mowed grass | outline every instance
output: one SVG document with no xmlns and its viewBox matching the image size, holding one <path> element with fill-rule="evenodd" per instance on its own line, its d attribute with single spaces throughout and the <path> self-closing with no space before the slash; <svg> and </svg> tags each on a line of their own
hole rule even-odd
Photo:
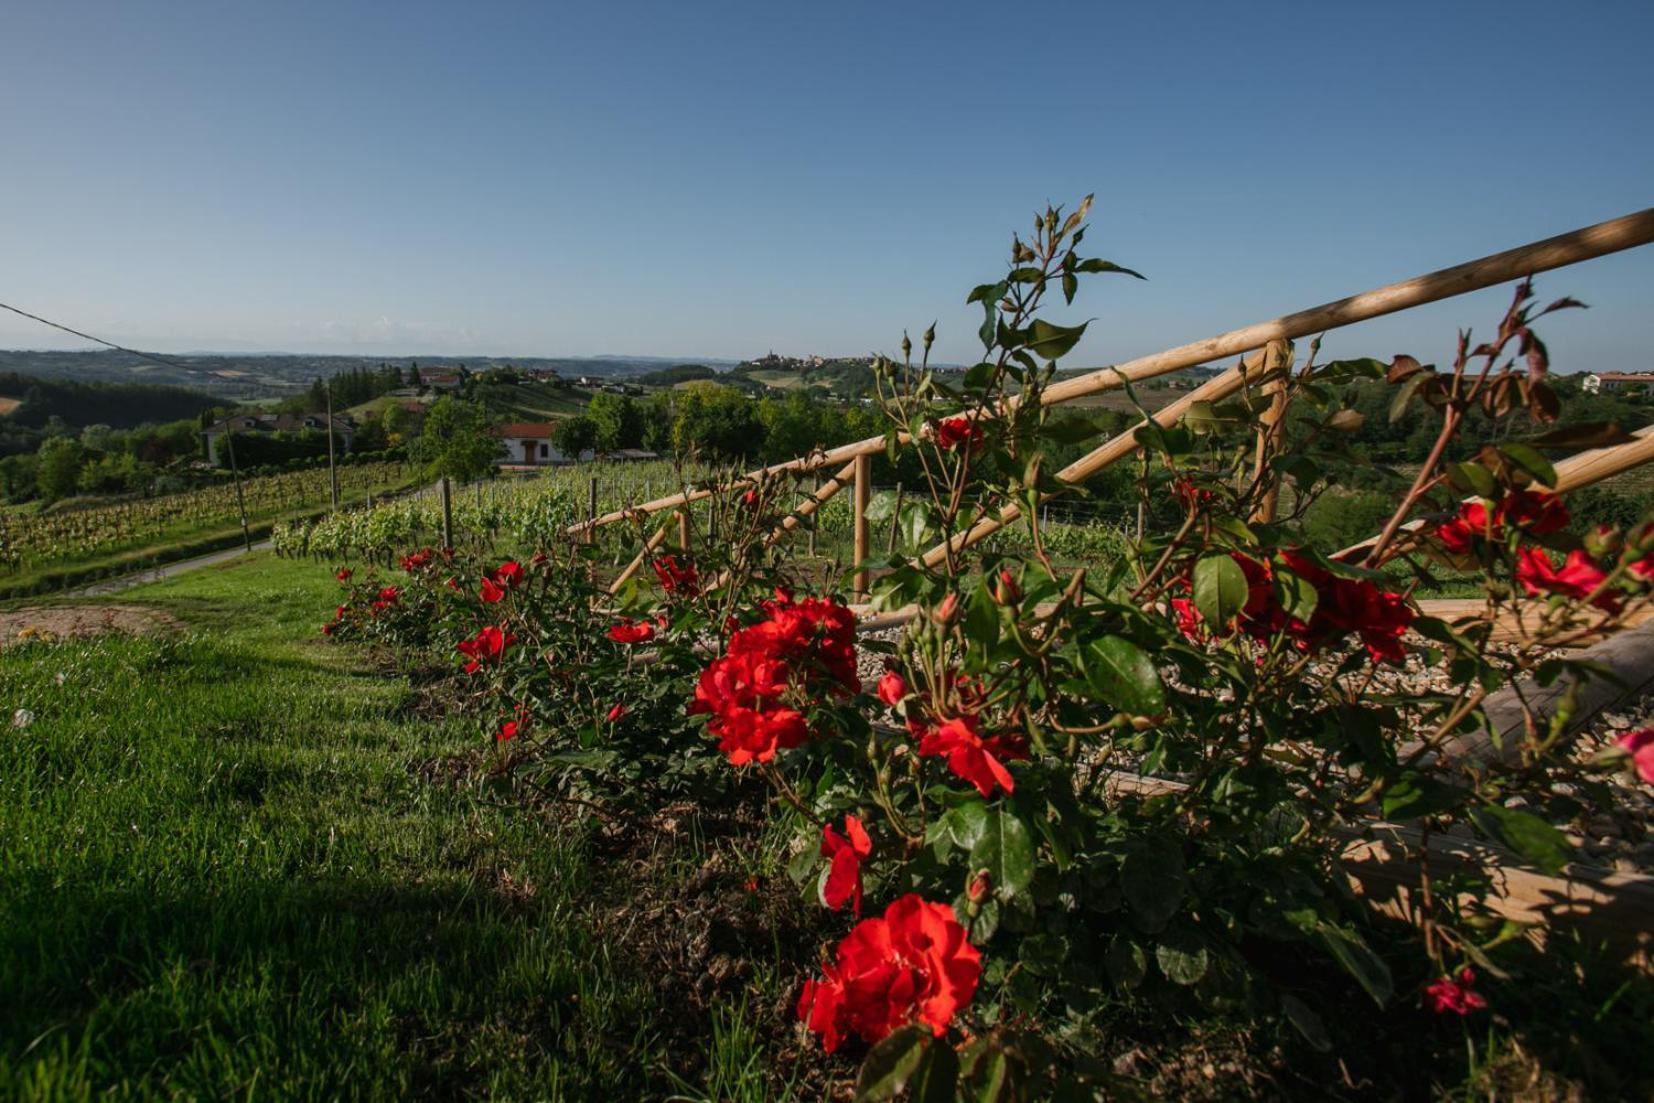
<svg viewBox="0 0 1654 1103">
<path fill-rule="evenodd" d="M 31 1099 L 146 1098 L 216 1099 L 639 1098 L 673 1075 L 651 1044 L 657 1015 L 647 978 L 624 975 L 576 916 L 575 898 L 592 877 L 580 838 L 560 836 L 529 815 L 420 776 L 416 764 L 478 746 L 478 731 L 465 721 L 416 719 L 407 683 L 372 670 L 351 649 L 324 645 L 314 627 L 333 601 L 333 580 L 319 568 L 258 555 L 122 594 L 121 600 L 161 606 L 190 625 L 184 635 L 24 645 L 0 653 L 0 709 L 33 711 L 27 728 L 0 727 L 0 1097 Z"/>
</svg>

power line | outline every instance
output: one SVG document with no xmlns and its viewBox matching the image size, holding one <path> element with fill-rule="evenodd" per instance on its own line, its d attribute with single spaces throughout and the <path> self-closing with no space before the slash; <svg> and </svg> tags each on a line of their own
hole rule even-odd
<svg viewBox="0 0 1654 1103">
<path fill-rule="evenodd" d="M 156 363 L 206 375 L 214 375 L 209 370 L 154 354 L 130 348 L 50 320 L 0 301 L 0 308 L 45 325 L 121 352 L 136 356 Z"/>
</svg>

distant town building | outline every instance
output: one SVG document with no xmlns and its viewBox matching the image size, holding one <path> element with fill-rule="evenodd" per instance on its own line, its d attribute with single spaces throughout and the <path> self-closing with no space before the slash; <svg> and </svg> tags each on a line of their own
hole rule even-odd
<svg viewBox="0 0 1654 1103">
<path fill-rule="evenodd" d="M 426 368 L 420 371 L 420 385 L 437 390 L 453 390 L 458 388 L 464 379 L 461 372 Z"/>
<path fill-rule="evenodd" d="M 1582 391 L 1593 394 L 1627 390 L 1635 388 L 1654 386 L 1654 372 L 1605 372 L 1585 374 L 1581 383 Z"/>
<path fill-rule="evenodd" d="M 327 432 L 327 417 L 321 414 L 261 414 L 257 415 L 239 415 L 212 423 L 203 430 L 209 463 L 214 466 L 220 466 L 218 448 L 225 432 L 248 434 L 302 433 L 308 431 L 323 433 Z M 348 452 L 351 448 L 356 430 L 354 420 L 348 415 L 333 415 L 334 439 L 340 450 Z"/>
</svg>

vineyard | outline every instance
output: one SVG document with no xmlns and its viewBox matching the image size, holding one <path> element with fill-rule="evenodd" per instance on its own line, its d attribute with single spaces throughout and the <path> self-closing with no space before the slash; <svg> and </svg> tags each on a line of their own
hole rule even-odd
<svg viewBox="0 0 1654 1103">
<path fill-rule="evenodd" d="M 42 569 L 92 562 L 126 552 L 238 527 L 239 513 L 235 486 L 228 482 L 200 489 L 96 507 L 45 514 L 0 513 L 0 584 Z M 249 523 L 256 524 L 299 511 L 325 507 L 329 501 L 328 472 L 324 468 L 245 479 L 242 487 Z M 339 467 L 338 476 L 342 498 L 360 498 L 406 484 L 412 471 L 400 462 Z"/>
<path fill-rule="evenodd" d="M 527 554 L 558 542 L 560 530 L 586 518 L 594 503 L 597 514 L 632 508 L 685 485 L 713 484 L 731 473 L 702 465 L 679 467 L 668 461 L 617 464 L 601 463 L 556 468 L 525 478 L 500 478 L 453 490 L 452 519 L 455 544 L 472 550 Z M 439 544 L 442 530 L 441 500 L 433 487 L 411 495 L 318 518 L 297 518 L 277 524 L 270 535 L 278 554 L 343 561 L 358 558 L 384 560 L 411 547 Z M 1069 503 L 1048 519 L 1043 535 L 1048 550 L 1062 562 L 1085 563 L 1111 561 L 1123 553 L 1126 517 L 1083 503 Z M 813 514 L 814 538 L 803 550 L 844 565 L 852 559 L 853 512 L 849 499 L 834 497 Z M 872 512 L 881 520 L 887 548 L 905 545 L 898 488 L 880 489 Z M 1024 546 L 1024 533 L 1008 531 L 996 534 L 986 550 L 999 555 Z M 708 503 L 692 511 L 691 526 L 705 532 L 712 524 Z M 617 561 L 632 551 L 623 547 L 615 552 Z"/>
</svg>

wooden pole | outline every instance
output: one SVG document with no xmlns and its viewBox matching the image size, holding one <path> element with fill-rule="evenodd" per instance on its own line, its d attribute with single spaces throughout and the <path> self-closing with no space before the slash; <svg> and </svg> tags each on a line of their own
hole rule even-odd
<svg viewBox="0 0 1654 1103">
<path fill-rule="evenodd" d="M 589 476 L 587 522 L 593 521 L 597 514 L 598 492 L 598 481 L 596 476 Z M 589 527 L 585 534 L 585 543 L 595 543 L 595 530 Z"/>
<path fill-rule="evenodd" d="M 1042 404 L 1056 405 L 1139 381 L 1258 349 L 1273 340 L 1292 340 L 1654 242 L 1654 207 L 1636 213 L 1238 329 L 1053 384 L 1042 391 Z M 752 481 L 764 475 L 844 464 L 862 455 L 872 456 L 886 449 L 885 437 L 877 436 L 755 471 L 746 477 Z M 702 489 L 690 495 L 675 495 L 637 507 L 651 514 L 713 493 Z M 623 520 L 628 511 L 616 511 L 596 519 L 596 526 Z M 1011 395 L 1004 403 L 1013 408 L 1019 400 Z M 901 444 L 910 442 L 906 434 L 900 435 Z"/>
<path fill-rule="evenodd" d="M 680 550 L 688 552 L 690 546 L 690 526 L 689 507 L 685 506 L 677 511 L 677 543 Z"/>
<path fill-rule="evenodd" d="M 454 547 L 453 538 L 451 495 L 450 481 L 447 475 L 443 475 L 439 481 L 439 492 L 442 514 L 442 535 L 444 548 L 450 549 Z"/>
<path fill-rule="evenodd" d="M 903 485 L 898 481 L 895 490 L 895 498 L 887 544 L 887 554 L 894 554 L 897 546 L 901 510 L 903 503 Z"/>
<path fill-rule="evenodd" d="M 870 555 L 869 527 L 866 514 L 871 492 L 871 457 L 867 455 L 857 455 L 854 466 L 853 521 L 853 561 L 856 566 L 853 582 L 853 589 L 857 600 L 865 600 L 869 592 L 869 573 L 865 564 Z"/>
</svg>

